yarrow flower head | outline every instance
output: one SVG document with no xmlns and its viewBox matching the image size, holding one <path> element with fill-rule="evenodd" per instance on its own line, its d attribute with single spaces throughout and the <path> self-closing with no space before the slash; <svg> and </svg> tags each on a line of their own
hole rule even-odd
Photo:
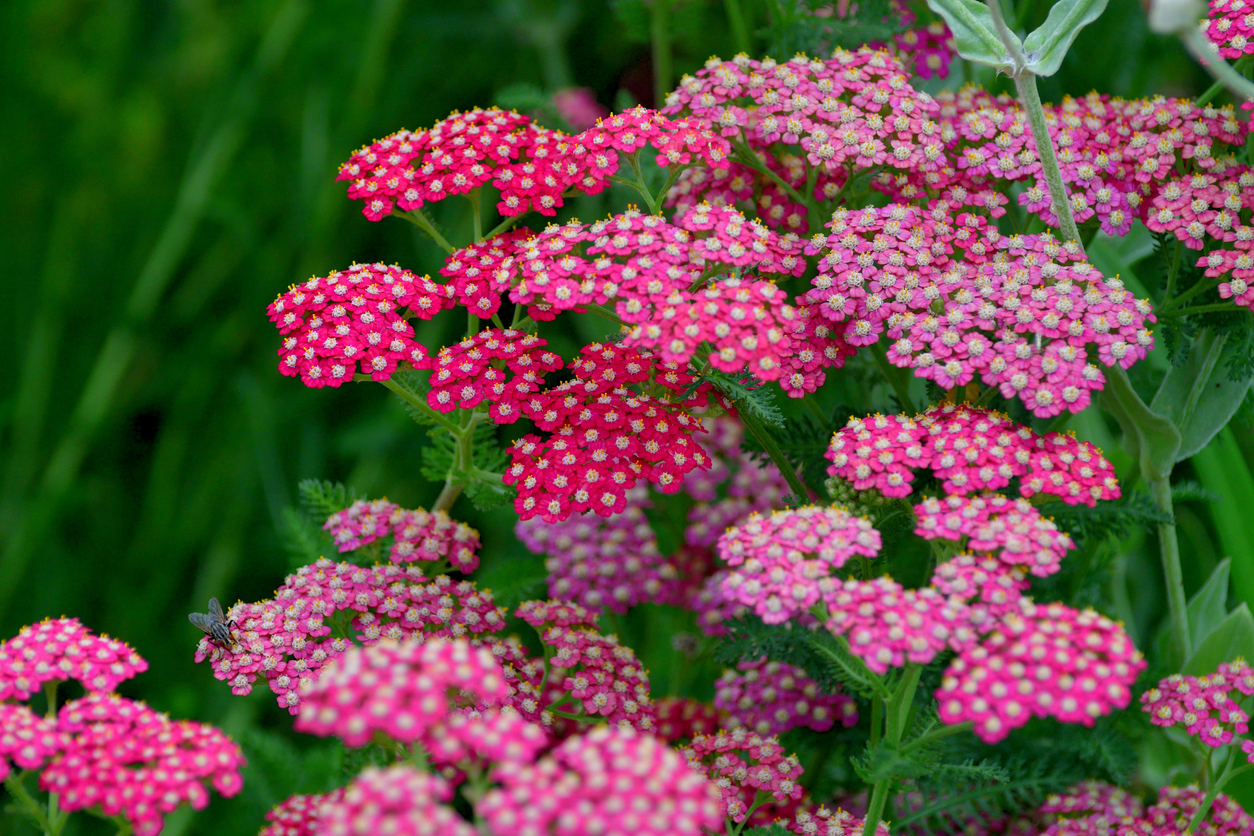
<svg viewBox="0 0 1254 836">
<path fill-rule="evenodd" d="M 990 744 L 999 741 L 1034 716 L 1090 726 L 1101 716 L 1126 707 L 1131 699 L 1131 686 L 1146 663 L 1120 625 L 1091 610 L 1079 611 L 1058 603 L 1039 605 L 1022 598 L 1018 611 L 1004 614 L 987 637 L 963 650 L 947 669 L 936 695 L 940 719 L 949 725 L 971 720 L 976 736 Z"/>
<path fill-rule="evenodd" d="M 1254 831 L 1254 819 L 1233 799 L 1221 793 L 1216 796 L 1209 811 L 1196 830 L 1190 832 L 1189 825 L 1207 795 L 1195 785 L 1186 787 L 1164 786 L 1159 791 L 1157 802 L 1146 810 L 1144 817 L 1124 823 L 1117 831 L 1117 836 L 1180 836 L 1192 832 L 1208 836 L 1250 836 Z"/>
<path fill-rule="evenodd" d="M 946 494 L 961 495 L 1004 487 L 1017 477 L 1023 497 L 1041 493 L 1056 496 L 1069 504 L 1095 505 L 1097 501 L 1121 496 L 1112 465 L 1094 445 L 1057 432 L 1041 436 L 1000 413 L 962 405 L 947 404 L 930 408 L 914 418 L 898 415 L 852 418 L 845 428 L 836 432 L 825 456 L 832 462 L 827 473 L 846 480 L 857 490 L 875 489 L 892 498 L 910 495 L 915 470 L 928 470 L 941 480 Z"/>
<path fill-rule="evenodd" d="M 689 766 L 707 777 L 720 793 L 726 817 L 736 823 L 746 822 L 759 792 L 765 793 L 768 799 L 761 816 L 770 816 L 772 804 L 785 805 L 800 798 L 803 792 L 798 780 L 803 771 L 795 755 L 785 756 L 778 740 L 773 737 L 765 737 L 742 728 L 709 736 L 698 736 L 681 750 Z"/>
<path fill-rule="evenodd" d="M 315 388 L 337 387 L 351 380 L 358 369 L 375 381 L 388 380 L 403 362 L 419 370 L 428 367 L 427 350 L 414 339 L 414 331 L 406 316 L 427 320 L 454 304 L 449 288 L 400 268 L 379 263 L 369 265 L 354 265 L 347 270 L 333 272 L 325 277 L 314 277 L 282 294 L 268 307 L 268 315 L 283 337 L 279 352 L 279 371 L 286 376 L 298 376 L 305 385 Z"/>
<path fill-rule="evenodd" d="M 786 664 L 764 660 L 740 662 L 735 670 L 726 670 L 716 685 L 714 705 L 728 712 L 730 728 L 744 727 L 761 735 L 779 735 L 798 727 L 806 727 L 816 731 L 826 731 L 838 723 L 846 728 L 856 725 L 858 720 L 857 703 L 844 693 L 827 693 L 801 669 Z"/>
<path fill-rule="evenodd" d="M 1235 60 L 1249 54 L 1254 54 L 1254 20 L 1251 20 L 1251 6 L 1244 0 L 1209 0 L 1207 17 L 1204 28 L 1209 39 L 1218 49 L 1220 56 L 1229 60 Z"/>
<path fill-rule="evenodd" d="M 944 539 L 964 543 L 969 551 L 990 554 L 1009 566 L 1020 567 L 1038 577 L 1047 577 L 1060 570 L 1062 560 L 1075 545 L 1071 538 L 1024 499 L 1012 500 L 997 494 L 987 494 L 979 496 L 952 496 L 941 499 L 928 499 L 914 507 L 918 524 L 914 533 L 925 539 Z"/>
<path fill-rule="evenodd" d="M 522 253 L 527 242 L 536 234 L 527 228 L 517 228 L 469 245 L 450 254 L 439 272 L 447 278 L 456 301 L 481 319 L 490 319 L 500 308 L 502 296 L 509 291 L 516 261 Z"/>
<path fill-rule="evenodd" d="M 317 808 L 316 828 L 313 832 L 327 836 L 370 836 L 374 834 L 412 834 L 416 836 L 474 836 L 479 832 L 452 807 L 445 803 L 452 800 L 453 790 L 449 783 L 440 776 L 420 771 L 408 765 L 398 765 L 385 768 L 368 766 L 337 797 L 324 799 Z"/>
<path fill-rule="evenodd" d="M 537 836 L 558 832 L 567 836 L 694 836 L 723 825 L 723 809 L 718 790 L 680 756 L 657 738 L 630 730 L 600 726 L 580 736 L 569 738 L 534 764 L 500 764 L 492 772 L 502 785 L 489 791 L 476 809 L 493 832 Z"/>
<path fill-rule="evenodd" d="M 56 722 L 58 731 L 66 736 L 63 748 L 40 774 L 40 788 L 56 793 L 61 810 L 76 811 L 98 806 L 105 816 L 123 816 L 138 836 L 152 836 L 162 830 L 165 816 L 185 802 L 198 811 L 206 806 L 210 798 L 204 782 L 208 782 L 225 798 L 235 795 L 243 784 L 239 773 L 245 762 L 239 747 L 218 729 L 188 721 L 174 721 L 144 705 L 115 695 L 92 694 L 61 707 Z"/>
<path fill-rule="evenodd" d="M 14 764 L 22 770 L 37 770 L 66 746 L 66 735 L 58 730 L 55 720 L 41 717 L 24 705 L 5 702 L 0 702 L 0 781 L 8 777 Z"/>
<path fill-rule="evenodd" d="M 96 636 L 73 617 L 42 621 L 22 628 L 16 636 L 0 644 L 0 701 L 11 699 L 26 700 L 46 684 L 74 679 L 90 692 L 111 692 L 121 683 L 147 670 L 149 664 L 125 643 L 106 636 Z"/>
<path fill-rule="evenodd" d="M 1144 817 L 1145 810 L 1141 800 L 1124 789 L 1102 782 L 1089 780 L 1073 786 L 1064 793 L 1051 795 L 1037 810 L 1037 817 L 1041 820 L 1043 836 L 1113 836 L 1117 829 L 1129 820 Z"/>
<path fill-rule="evenodd" d="M 400 643 L 412 638 L 457 638 L 499 631 L 505 627 L 504 612 L 494 604 L 491 595 L 468 581 L 455 582 L 445 574 L 429 579 L 413 566 L 379 565 L 368 568 L 321 559 L 289 576 L 271 599 L 233 606 L 226 615 L 237 622 L 238 647 L 224 648 L 202 638 L 196 652 L 196 662 L 209 661 L 216 678 L 229 683 L 233 694 L 247 695 L 260 674 L 278 698 L 279 705 L 295 715 L 299 711 L 301 685 L 313 681 L 326 663 L 350 649 L 350 640 L 331 636 L 333 619 L 343 621 L 358 642 L 368 646 L 386 638 Z"/>
<path fill-rule="evenodd" d="M 816 811 L 801 810 L 797 812 L 793 820 L 785 823 L 786 829 L 799 836 L 862 836 L 864 829 L 864 820 L 843 809 L 832 811 L 821 805 Z M 889 826 L 883 821 L 879 821 L 874 836 L 889 836 Z"/>
<path fill-rule="evenodd" d="M 855 556 L 876 557 L 881 545 L 879 534 L 866 519 L 853 517 L 841 509 L 806 506 L 798 509 L 776 512 L 769 517 L 753 516 L 728 530 L 719 541 L 718 554 L 732 568 L 721 584 L 722 591 L 730 598 L 752 609 L 767 623 L 781 623 L 807 610 L 821 599 L 821 582 Z"/>
<path fill-rule="evenodd" d="M 390 535 L 394 539 L 388 554 L 393 563 L 432 562 L 439 564 L 445 561 L 453 568 L 464 573 L 472 573 L 479 563 L 478 550 L 481 544 L 478 531 L 463 523 L 452 520 L 447 513 L 441 510 L 430 512 L 422 508 L 409 510 L 382 499 L 372 501 L 358 500 L 348 507 L 329 516 L 323 526 L 331 535 L 341 553 L 357 550 Z"/>
<path fill-rule="evenodd" d="M 432 361 L 431 388 L 426 398 L 432 409 L 444 413 L 457 409 L 472 409 L 487 401 L 490 415 L 497 424 L 512 423 L 522 416 L 525 401 L 540 390 L 546 373 L 562 368 L 563 363 L 559 355 L 545 349 L 546 341 L 534 335 L 511 329 L 488 329 L 466 338 L 456 345 L 442 348 Z"/>
<path fill-rule="evenodd" d="M 710 703 L 705 703 L 683 697 L 664 697 L 654 702 L 656 715 L 654 734 L 669 744 L 691 739 L 697 736 L 715 734 L 723 723 L 724 713 Z"/>
<path fill-rule="evenodd" d="M 325 794 L 298 794 L 290 797 L 266 813 L 265 819 L 268 823 L 257 836 L 316 836 L 321 833 L 322 821 L 321 814 L 326 805 L 336 803 L 342 800 L 346 788 L 339 788 Z"/>
<path fill-rule="evenodd" d="M 1172 674 L 1141 695 L 1142 710 L 1149 714 L 1153 725 L 1167 728 L 1180 727 L 1188 734 L 1196 737 L 1206 746 L 1217 748 L 1231 743 L 1249 730 L 1249 714 L 1240 707 L 1240 701 L 1254 693 L 1254 671 L 1243 659 L 1221 665 L 1214 673 L 1201 677 Z M 1243 738 L 1239 744 L 1254 763 L 1254 742 Z"/>
</svg>

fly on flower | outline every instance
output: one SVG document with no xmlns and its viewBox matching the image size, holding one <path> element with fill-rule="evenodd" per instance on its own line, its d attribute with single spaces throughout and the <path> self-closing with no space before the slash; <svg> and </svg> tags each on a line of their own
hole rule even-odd
<svg viewBox="0 0 1254 836">
<path fill-rule="evenodd" d="M 233 631 L 236 625 L 234 620 L 227 620 L 219 603 L 216 598 L 209 598 L 208 613 L 189 613 L 189 621 L 206 633 L 211 641 L 223 647 L 234 647 L 236 643 L 233 637 Z"/>
</svg>

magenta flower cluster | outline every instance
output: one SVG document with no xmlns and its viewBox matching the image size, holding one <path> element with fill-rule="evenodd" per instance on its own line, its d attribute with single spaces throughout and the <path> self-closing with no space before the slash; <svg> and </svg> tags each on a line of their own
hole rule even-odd
<svg viewBox="0 0 1254 836">
<path fill-rule="evenodd" d="M 925 539 L 944 539 L 964 543 L 970 551 L 991 554 L 1010 567 L 1019 567 L 1037 577 L 1047 577 L 1060 570 L 1062 559 L 1076 546 L 1068 534 L 1060 531 L 1053 521 L 1045 518 L 1025 499 L 1011 500 L 996 493 L 976 496 L 950 496 L 943 499 L 927 499 L 914 507 L 917 526 L 914 533 Z"/>
<path fill-rule="evenodd" d="M 749 819 L 758 793 L 764 793 L 771 805 L 786 805 L 801 798 L 804 791 L 798 781 L 803 770 L 795 755 L 785 755 L 778 740 L 740 728 L 711 735 L 696 737 L 680 751 L 691 768 L 705 776 L 718 791 L 725 817 L 739 824 Z"/>
<path fill-rule="evenodd" d="M 436 573 L 446 563 L 458 572 L 472 573 L 479 564 L 478 550 L 481 544 L 478 531 L 465 524 L 451 519 L 446 512 L 439 510 L 432 512 L 422 509 L 404 509 L 384 499 L 370 501 L 358 500 L 348 507 L 329 516 L 323 526 L 331 535 L 341 553 L 355 551 L 390 535 L 393 541 L 388 553 L 391 561 L 398 564 L 419 561 L 435 564 Z"/>
<path fill-rule="evenodd" d="M 126 644 L 106 636 L 95 635 L 74 618 L 47 620 L 21 628 L 16 636 L 0 643 L 0 701 L 11 699 L 25 701 L 46 685 L 71 680 L 81 683 L 88 691 L 111 692 L 120 683 L 148 670 L 147 662 Z"/>
<path fill-rule="evenodd" d="M 716 683 L 714 706 L 725 710 L 729 716 L 727 727 L 732 729 L 742 727 L 762 735 L 779 735 L 798 727 L 805 727 L 822 733 L 837 724 L 848 728 L 857 724 L 859 715 L 856 701 L 842 692 L 827 693 L 801 669 L 783 663 L 763 659 L 739 662 L 735 670 L 727 670 Z"/>
<path fill-rule="evenodd" d="M 1254 694 L 1254 670 L 1243 659 L 1221 664 L 1214 673 L 1201 677 L 1172 674 L 1141 695 L 1142 710 L 1149 714 L 1154 725 L 1166 728 L 1179 727 L 1208 747 L 1216 748 L 1239 741 L 1240 750 L 1254 763 L 1254 740 L 1244 737 L 1249 731 L 1249 715 L 1240 705 L 1241 700 Z"/>
</svg>

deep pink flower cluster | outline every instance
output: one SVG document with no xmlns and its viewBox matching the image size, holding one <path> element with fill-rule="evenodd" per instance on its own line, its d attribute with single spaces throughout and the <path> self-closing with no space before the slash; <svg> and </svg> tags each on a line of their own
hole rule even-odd
<svg viewBox="0 0 1254 836">
<path fill-rule="evenodd" d="M 551 522 L 590 510 L 604 517 L 626 508 L 626 492 L 643 478 L 667 493 L 678 491 L 688 472 L 709 467 L 708 457 L 693 437 L 702 430 L 698 422 L 676 403 L 636 392 L 626 387 L 650 381 L 674 393 L 685 391 L 692 377 L 672 372 L 642 353 L 616 345 L 596 343 L 586 346 L 580 357 L 570 364 L 574 379 L 536 394 L 526 401 L 522 411 L 549 435 L 546 439 L 531 433 L 517 440 L 511 450 L 512 464 L 504 476 L 505 484 L 516 486 L 515 508 L 522 520 L 540 516 Z"/>
<path fill-rule="evenodd" d="M 580 604 L 592 610 L 608 609 L 619 614 L 638 604 L 656 600 L 666 587 L 674 582 L 676 573 L 673 564 L 660 553 L 656 536 L 645 514 L 645 509 L 652 505 L 645 487 L 638 485 L 626 492 L 626 503 L 621 512 L 605 518 L 589 511 L 552 524 L 536 517 L 517 523 L 515 533 L 531 552 L 544 555 L 549 597 Z"/>
<path fill-rule="evenodd" d="M 709 125 L 699 120 L 680 119 L 673 120 L 658 112 L 637 106 L 629 110 L 604 118 L 578 136 L 572 154 L 582 156 L 580 185 L 588 194 L 595 194 L 608 186 L 610 177 L 619 170 L 620 154 L 634 155 L 648 144 L 657 152 L 655 160 L 659 166 L 686 166 L 698 159 L 709 169 L 726 169 L 731 144 L 711 130 Z"/>
<path fill-rule="evenodd" d="M 529 229 L 519 228 L 471 244 L 452 253 L 438 272 L 448 279 L 457 304 L 462 305 L 481 319 L 490 319 L 500 308 L 502 296 L 509 291 L 515 263 L 520 256 L 526 243 L 536 234 Z"/>
<path fill-rule="evenodd" d="M 1117 831 L 1118 836 L 1183 836 L 1206 795 L 1195 785 L 1186 787 L 1164 786 L 1159 791 L 1157 802 L 1146 811 L 1144 818 L 1127 823 Z M 1194 832 L 1203 836 L 1250 836 L 1254 831 L 1254 819 L 1233 799 L 1221 793 L 1215 799 L 1207 816 Z"/>
<path fill-rule="evenodd" d="M 366 646 L 384 639 L 400 642 L 412 639 L 451 638 L 495 632 L 505 627 L 504 612 L 494 604 L 490 592 L 478 590 L 471 581 L 456 582 L 444 574 L 429 580 L 414 566 L 379 565 L 367 568 L 348 563 L 336 563 L 324 558 L 289 575 L 272 599 L 232 607 L 227 615 L 237 622 L 238 647 L 225 648 L 203 638 L 197 648 L 196 662 L 209 660 L 216 679 L 230 683 L 233 694 L 247 695 L 259 675 L 265 679 L 281 705 L 294 714 L 299 712 L 301 684 L 315 679 L 319 671 L 331 660 L 347 651 L 352 642 L 342 636 L 332 636 L 334 624 Z"/>
<path fill-rule="evenodd" d="M 548 741 L 543 729 L 522 719 L 508 704 L 510 689 L 503 671 L 489 648 L 475 647 L 463 639 L 433 639 L 422 643 L 411 641 L 401 644 L 384 642 L 365 648 L 352 648 L 332 662 L 301 691 L 302 701 L 295 729 L 322 736 L 338 736 L 350 747 L 366 746 L 378 733 L 405 744 L 420 743 L 437 766 L 452 766 L 468 761 L 530 760 Z"/>
<path fill-rule="evenodd" d="M 90 692 L 111 692 L 121 683 L 146 670 L 149 664 L 125 643 L 106 636 L 96 636 L 75 618 L 47 620 L 21 628 L 16 636 L 0 644 L 0 701 L 11 699 L 24 701 L 47 684 L 73 679 L 80 683 Z"/>
<path fill-rule="evenodd" d="M 1040 606 L 1022 598 L 1017 612 L 1004 613 L 990 632 L 978 645 L 969 644 L 947 668 L 941 687 L 936 692 L 940 717 L 947 724 L 972 721 L 975 735 L 993 744 L 1035 716 L 1091 726 L 1098 717 L 1127 706 L 1131 699 L 1131 686 L 1146 663 L 1120 625 L 1091 610 L 1078 611 L 1057 603 Z"/>
<path fill-rule="evenodd" d="M 650 731 L 654 725 L 655 712 L 649 694 L 649 678 L 633 649 L 618 642 L 617 636 L 600 634 L 595 627 L 595 616 L 579 605 L 555 601 L 533 601 L 522 604 L 516 614 L 537 629 L 548 660 L 547 692 L 541 693 L 536 682 L 520 687 L 514 703 L 525 717 L 539 720 L 544 726 L 552 726 L 554 718 L 552 712 L 572 703 L 585 717 L 602 718 L 612 725 Z"/>
<path fill-rule="evenodd" d="M 863 836 L 864 820 L 843 809 L 831 811 L 821 806 L 814 813 L 804 810 L 798 811 L 793 820 L 785 823 L 786 829 L 800 836 Z M 875 836 L 889 836 L 889 828 L 886 822 L 880 821 L 877 826 Z"/>
<path fill-rule="evenodd" d="M 666 742 L 671 743 L 688 740 L 700 735 L 711 735 L 716 733 L 722 725 L 724 714 L 712 704 L 700 702 L 687 697 L 664 697 L 654 702 L 656 714 L 654 734 Z"/>
<path fill-rule="evenodd" d="M 1088 345 L 1101 363 L 1126 368 L 1145 356 L 1154 343 L 1146 324 L 1154 322 L 1148 300 L 1135 300 L 1118 279 L 1105 279 L 1073 245 L 1063 246 L 1049 234 L 1002 236 L 980 216 L 965 212 L 954 218 L 943 200 L 927 211 L 903 204 L 834 211 L 827 235 L 814 235 L 805 252 L 820 256 L 814 288 L 803 297 L 852 345 L 869 345 L 884 335 L 895 341 L 888 351 L 889 360 L 946 389 L 965 386 L 977 377 L 1007 398 L 1019 398 L 1035 414 L 1043 418 L 1084 409 L 1105 380 L 1100 370 L 1089 362 Z"/>
<path fill-rule="evenodd" d="M 600 726 L 583 735 L 570 738 L 534 764 L 501 764 L 492 771 L 502 785 L 489 791 L 476 809 L 493 833 L 540 836 L 557 833 L 567 836 L 697 836 L 707 829 L 715 830 L 722 826 L 722 807 L 717 789 L 659 739 L 632 731 Z"/>
<path fill-rule="evenodd" d="M 303 794 L 291 796 L 265 814 L 265 819 L 268 823 L 257 836 L 317 836 L 322 833 L 322 821 L 321 817 L 324 805 L 342 800 L 346 788 L 338 788 L 326 794 Z"/>
<path fill-rule="evenodd" d="M 432 361 L 431 388 L 427 395 L 428 404 L 435 410 L 444 413 L 457 409 L 472 409 L 487 401 L 492 419 L 498 424 L 513 423 L 522 415 L 525 401 L 540 390 L 545 374 L 563 368 L 560 356 L 543 348 L 548 344 L 542 338 L 513 329 L 488 329 L 466 338 L 454 345 L 442 348 Z M 513 373 L 507 382 L 506 368 Z"/>
<path fill-rule="evenodd" d="M 203 782 L 208 782 L 224 797 L 234 796 L 243 785 L 239 772 L 245 762 L 239 747 L 216 728 L 188 721 L 174 721 L 144 705 L 115 695 L 92 694 L 61 707 L 56 723 L 58 731 L 66 736 L 64 747 L 40 774 L 40 788 L 57 794 L 60 809 L 71 812 L 98 806 L 105 816 L 124 816 L 138 836 L 152 836 L 162 830 L 164 817 L 185 802 L 197 810 L 205 808 L 210 798 Z"/>
<path fill-rule="evenodd" d="M 384 499 L 367 501 L 359 500 L 346 508 L 329 516 L 323 527 L 331 534 L 341 553 L 356 550 L 389 535 L 394 539 L 388 555 L 393 563 L 432 562 L 442 565 L 444 561 L 460 572 L 469 573 L 479 566 L 478 550 L 481 544 L 478 531 L 463 523 L 452 520 L 444 510 L 430 512 L 423 509 L 404 509 Z"/>
<path fill-rule="evenodd" d="M 943 499 L 929 498 L 914 507 L 917 524 L 915 533 L 925 539 L 945 539 L 964 543 L 970 551 L 990 554 L 1009 565 L 1022 567 L 1036 577 L 1047 577 L 1060 570 L 1062 558 L 1076 546 L 1068 534 L 1060 531 L 1053 521 L 1045 518 L 1025 499 L 1011 500 L 998 494 L 986 494 L 978 496 L 950 496 Z"/>
<path fill-rule="evenodd" d="M 949 66 L 955 56 L 953 36 L 946 24 L 938 20 L 922 26 L 916 26 L 894 36 L 893 45 L 906 61 L 911 62 L 915 76 L 924 79 L 929 79 L 933 77 L 947 78 L 949 74 Z"/>
<path fill-rule="evenodd" d="M 616 301 L 616 312 L 627 323 L 644 322 L 673 292 L 686 290 L 716 268 L 751 268 L 761 273 L 800 275 L 805 269 L 801 240 L 794 235 L 780 236 L 758 222 L 729 207 L 702 206 L 671 223 L 658 215 L 645 214 L 634 209 L 588 225 L 573 221 L 561 226 L 553 225 L 521 245 L 521 255 L 512 262 L 510 300 L 528 306 L 528 314 L 538 320 L 551 320 L 562 311 L 583 309 L 592 304 L 603 305 Z"/>
<path fill-rule="evenodd" d="M 966 603 L 968 623 L 978 632 L 986 632 L 993 627 L 1001 616 L 1018 609 L 1020 600 L 1030 585 L 1024 568 L 987 555 L 960 554 L 936 566 L 930 585 L 943 595 L 955 597 Z"/>
<path fill-rule="evenodd" d="M 838 723 L 845 727 L 853 727 L 858 721 L 857 703 L 845 693 L 824 693 L 816 682 L 801 669 L 783 663 L 763 660 L 740 662 L 735 670 L 727 670 L 717 682 L 714 705 L 729 712 L 729 728 L 743 727 L 763 735 L 778 735 L 798 727 L 807 727 L 816 731 L 826 731 Z"/>
<path fill-rule="evenodd" d="M 1149 713 L 1152 724 L 1167 728 L 1182 726 L 1186 733 L 1199 739 L 1204 745 L 1215 748 L 1232 743 L 1237 735 L 1245 735 L 1249 729 L 1249 714 L 1240 707 L 1240 700 L 1254 694 L 1254 671 L 1243 659 L 1220 665 L 1215 673 L 1200 677 L 1172 674 L 1141 695 L 1142 710 Z M 1243 739 L 1240 745 L 1254 763 L 1254 741 Z M 1241 695 L 1234 698 L 1233 691 Z"/>
<path fill-rule="evenodd" d="M 719 791 L 726 818 L 741 824 L 748 818 L 757 793 L 763 792 L 775 803 L 785 804 L 800 798 L 804 791 L 798 780 L 803 771 L 795 755 L 785 756 L 778 740 L 740 728 L 710 736 L 698 736 L 680 750 L 692 770 L 705 775 Z"/>
<path fill-rule="evenodd" d="M 876 557 L 881 545 L 879 534 L 866 519 L 854 517 L 841 509 L 807 506 L 792 510 L 777 511 L 767 518 L 755 515 L 728 530 L 718 541 L 718 554 L 732 569 L 721 582 L 721 589 L 727 597 L 753 609 L 766 623 L 781 623 L 809 609 L 820 600 L 822 582 L 854 556 Z"/>
<path fill-rule="evenodd" d="M 868 581 L 828 579 L 824 584 L 823 599 L 829 614 L 825 625 L 830 632 L 845 636 L 852 652 L 864 661 L 869 669 L 880 674 L 910 662 L 926 664 L 946 649 L 959 649 L 969 644 L 973 637 L 966 608 L 959 598 L 945 596 L 932 587 L 906 589 L 888 577 L 879 577 Z"/>
<path fill-rule="evenodd" d="M 24 770 L 37 769 L 66 746 L 66 735 L 58 729 L 56 721 L 38 716 L 28 706 L 0 701 L 0 780 L 7 778 L 11 771 L 11 763 Z"/>
<path fill-rule="evenodd" d="M 1038 808 L 1036 817 L 1039 821 L 1042 836 L 1111 836 L 1121 824 L 1129 820 L 1142 817 L 1146 811 L 1140 799 L 1123 789 L 1103 782 L 1090 780 L 1073 786 L 1066 793 L 1052 795 Z"/>
<path fill-rule="evenodd" d="M 1209 0 L 1206 27 L 1206 33 L 1218 49 L 1222 58 L 1233 60 L 1254 52 L 1254 11 L 1245 0 Z"/>
<path fill-rule="evenodd" d="M 453 790 L 450 784 L 440 776 L 420 771 L 408 765 L 397 765 L 385 768 L 366 767 L 337 798 L 327 798 L 318 807 L 314 833 L 324 836 L 373 836 L 377 834 L 404 834 L 408 836 L 477 836 L 478 832 L 473 825 L 461 817 L 454 808 L 444 803 L 452 800 Z"/>
<path fill-rule="evenodd" d="M 454 304 L 449 288 L 400 268 L 379 263 L 369 265 L 354 265 L 347 270 L 333 272 L 326 277 L 314 277 L 280 295 L 266 310 L 284 339 L 279 350 L 279 371 L 286 376 L 298 376 L 305 385 L 315 388 L 337 387 L 353 379 L 356 369 L 376 380 L 388 380 L 402 362 L 419 369 L 427 367 L 427 350 L 414 339 L 414 330 L 407 318 L 429 319 Z"/>
<path fill-rule="evenodd" d="M 1095 446 L 1066 434 L 1052 433 L 1042 436 L 996 412 L 963 405 L 933 406 L 915 418 L 899 415 L 854 418 L 834 436 L 826 457 L 832 462 L 827 473 L 849 481 L 856 490 L 874 489 L 894 498 L 911 494 L 915 469 L 926 469 L 942 481 L 946 494 L 959 495 L 1004 487 L 1017 476 L 1021 495 L 1028 497 L 1040 493 L 1056 496 L 1069 504 L 1095 505 L 1097 500 L 1113 499 L 1121 496 L 1113 467 Z"/>
</svg>

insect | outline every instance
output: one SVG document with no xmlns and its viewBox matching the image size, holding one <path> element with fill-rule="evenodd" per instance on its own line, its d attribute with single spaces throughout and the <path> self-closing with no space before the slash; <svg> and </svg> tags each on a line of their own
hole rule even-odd
<svg viewBox="0 0 1254 836">
<path fill-rule="evenodd" d="M 206 633 L 212 642 L 224 647 L 233 647 L 236 643 L 232 634 L 236 626 L 234 619 L 227 620 L 219 603 L 216 598 L 210 598 L 208 604 L 209 613 L 190 613 L 188 617 L 190 622 Z"/>
</svg>

